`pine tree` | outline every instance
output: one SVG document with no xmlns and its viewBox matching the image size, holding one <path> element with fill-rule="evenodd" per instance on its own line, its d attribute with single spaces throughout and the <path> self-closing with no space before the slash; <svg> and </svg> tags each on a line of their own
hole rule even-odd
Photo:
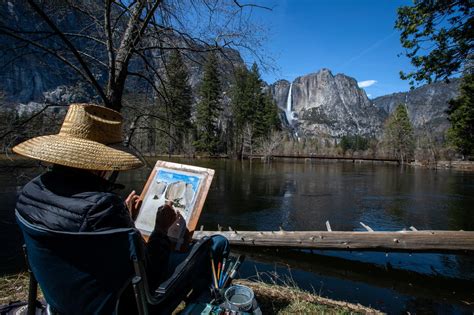
<svg viewBox="0 0 474 315">
<path fill-rule="evenodd" d="M 248 75 L 248 94 L 250 98 L 247 110 L 247 119 L 253 124 L 256 131 L 256 137 L 265 137 L 269 135 L 273 129 L 280 129 L 280 121 L 278 115 L 278 108 L 270 93 L 263 91 L 263 83 L 257 64 L 254 63 Z"/>
<path fill-rule="evenodd" d="M 231 92 L 232 94 L 232 115 L 235 128 L 237 134 L 241 131 L 248 117 L 247 111 L 250 106 L 250 97 L 248 94 L 248 78 L 249 74 L 248 70 L 244 67 L 240 67 L 235 70 L 234 77 L 235 75 L 235 81 Z"/>
<path fill-rule="evenodd" d="M 400 161 L 402 163 L 409 160 L 413 154 L 414 148 L 414 139 L 413 130 L 405 105 L 399 104 L 387 121 L 384 132 L 384 141 L 387 148 L 393 151 L 395 155 Z"/>
<path fill-rule="evenodd" d="M 218 128 L 218 119 L 222 110 L 220 102 L 221 102 L 221 87 L 219 78 L 219 74 L 217 66 L 217 59 L 214 53 L 210 53 L 204 69 L 204 76 L 199 91 L 200 100 L 197 107 L 196 121 L 197 135 L 197 139 L 194 144 L 197 150 L 202 152 L 206 152 L 210 154 L 216 154 L 219 143 Z"/>
<path fill-rule="evenodd" d="M 163 93 L 166 98 L 166 115 L 169 122 L 168 131 L 181 148 L 183 144 L 183 141 L 190 132 L 191 124 L 192 91 L 189 81 L 188 71 L 178 50 L 176 50 L 171 54 L 167 68 L 167 82 L 165 83 Z M 169 154 L 173 153 L 172 144 L 173 139 L 170 136 L 169 143 Z"/>
<path fill-rule="evenodd" d="M 468 74 L 464 76 L 460 89 L 460 94 L 458 98 L 449 102 L 448 116 L 452 126 L 447 131 L 448 140 L 458 151 L 464 155 L 474 155 L 474 74 Z"/>
<path fill-rule="evenodd" d="M 474 15 L 474 8 L 472 0 L 416 0 L 412 5 L 399 7 L 398 16 L 395 26 L 400 32 L 400 39 L 402 46 L 406 49 L 404 53 L 410 60 L 415 69 L 408 73 L 400 72 L 401 79 L 409 79 L 412 86 L 417 82 L 425 81 L 429 83 L 440 80 L 446 80 L 457 73 L 463 68 L 472 70 L 472 46 Z"/>
<path fill-rule="evenodd" d="M 268 92 L 260 96 L 263 103 L 263 115 L 262 124 L 264 127 L 263 136 L 269 136 L 272 131 L 281 129 L 281 125 L 277 106 L 271 94 Z"/>
<path fill-rule="evenodd" d="M 236 69 L 235 78 L 235 83 L 232 92 L 232 109 L 235 129 L 234 136 L 234 141 L 236 153 L 242 157 L 245 145 L 250 147 L 261 138 L 269 135 L 273 129 L 279 128 L 279 120 L 277 107 L 271 96 L 267 93 L 263 93 L 263 85 L 257 65 L 254 63 L 250 71 L 245 68 Z"/>
<path fill-rule="evenodd" d="M 250 98 L 249 103 L 247 110 L 247 115 L 249 122 L 255 125 L 260 122 L 259 120 L 264 106 L 262 98 L 263 94 L 262 93 L 263 82 L 260 75 L 258 67 L 256 63 L 254 63 L 249 73 L 248 80 L 248 94 Z"/>
<path fill-rule="evenodd" d="M 368 149 L 369 147 L 369 139 L 359 135 L 344 135 L 341 139 L 340 143 L 339 144 L 339 148 L 340 146 L 344 154 L 345 154 L 347 150 L 358 151 L 364 151 Z"/>
<path fill-rule="evenodd" d="M 253 136 L 253 123 L 250 121 L 254 105 L 254 101 L 252 98 L 252 89 L 250 85 L 250 72 L 244 66 L 235 70 L 235 82 L 232 91 L 232 112 L 234 131 L 233 130 L 234 138 L 233 140 L 235 153 L 242 158 L 245 145 L 251 145 L 248 139 L 250 135 Z"/>
</svg>

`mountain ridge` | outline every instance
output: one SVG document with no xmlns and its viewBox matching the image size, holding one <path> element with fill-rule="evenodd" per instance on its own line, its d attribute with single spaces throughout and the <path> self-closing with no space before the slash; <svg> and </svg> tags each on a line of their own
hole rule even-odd
<svg viewBox="0 0 474 315">
<path fill-rule="evenodd" d="M 380 138 L 383 133 L 383 124 L 399 103 L 407 106 L 408 114 L 416 132 L 420 130 L 434 132 L 437 136 L 442 137 L 449 126 L 447 112 L 449 100 L 454 98 L 458 95 L 459 87 L 459 79 L 454 79 L 449 83 L 439 82 L 422 86 L 410 91 L 393 93 L 369 99 L 363 88 L 358 87 L 356 79 L 341 73 L 334 75 L 328 68 L 324 68 L 319 71 L 296 77 L 292 82 L 285 80 L 278 80 L 268 86 L 280 110 L 287 112 L 289 89 L 292 85 L 292 92 L 291 109 L 297 119 L 293 120 L 287 114 L 287 121 L 299 136 L 311 137 L 324 135 L 333 138 L 340 138 L 345 135 L 356 134 L 368 137 Z"/>
</svg>

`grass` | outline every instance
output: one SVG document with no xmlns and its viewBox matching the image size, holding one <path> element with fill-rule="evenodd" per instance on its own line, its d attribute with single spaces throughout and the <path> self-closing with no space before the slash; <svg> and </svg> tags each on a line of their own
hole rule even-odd
<svg viewBox="0 0 474 315">
<path fill-rule="evenodd" d="M 265 283 L 261 281 L 252 281 L 239 279 L 235 281 L 235 284 L 240 284 L 250 287 L 254 292 L 263 314 L 323 314 L 327 315 L 358 314 L 382 314 L 381 312 L 358 304 L 354 304 L 345 302 L 332 300 L 300 289 L 292 284 L 278 285 Z"/>
<path fill-rule="evenodd" d="M 0 304 L 7 304 L 13 301 L 27 301 L 29 279 L 28 275 L 26 272 L 0 277 Z M 41 297 L 41 293 L 37 294 Z"/>
<path fill-rule="evenodd" d="M 353 304 L 344 302 L 331 300 L 302 290 L 292 285 L 284 285 L 268 284 L 261 281 L 240 280 L 235 280 L 235 284 L 245 285 L 252 288 L 258 301 L 263 314 L 323 314 L 327 315 L 358 314 L 382 314 L 378 311 L 358 304 Z M 7 304 L 12 301 L 26 301 L 28 290 L 28 276 L 26 272 L 22 273 L 0 277 L 0 304 Z M 41 298 L 41 291 L 39 295 Z"/>
</svg>

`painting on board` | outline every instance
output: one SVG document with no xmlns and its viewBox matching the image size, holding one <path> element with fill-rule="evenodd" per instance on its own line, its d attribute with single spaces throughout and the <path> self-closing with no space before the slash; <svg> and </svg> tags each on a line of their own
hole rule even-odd
<svg viewBox="0 0 474 315">
<path fill-rule="evenodd" d="M 166 203 L 172 204 L 174 209 L 179 213 L 178 220 L 172 225 L 168 231 L 168 236 L 176 245 L 176 249 L 182 248 L 182 245 L 189 240 L 196 226 L 201 212 L 214 174 L 215 170 L 188 165 L 162 161 L 157 162 L 141 194 L 142 204 L 138 216 L 135 222 L 136 227 L 146 236 L 150 235 L 154 228 L 156 213 L 158 209 Z"/>
</svg>

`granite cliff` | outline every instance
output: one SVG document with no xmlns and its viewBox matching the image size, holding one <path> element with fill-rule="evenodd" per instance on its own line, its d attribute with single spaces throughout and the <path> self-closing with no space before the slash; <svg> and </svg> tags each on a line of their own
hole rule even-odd
<svg viewBox="0 0 474 315">
<path fill-rule="evenodd" d="M 292 115 L 287 115 L 288 122 L 293 125 L 299 136 L 309 137 L 314 136 L 326 136 L 334 138 L 339 138 L 347 134 L 356 134 L 371 137 L 376 137 L 381 134 L 382 123 L 386 115 L 370 101 L 364 91 L 358 87 L 355 79 L 342 74 L 333 75 L 329 69 L 323 69 L 318 72 L 296 78 L 292 83 L 284 80 L 277 81 L 270 88 L 279 107 L 289 113 L 291 107 Z M 291 100 L 288 100 L 291 85 L 292 90 Z"/>
<path fill-rule="evenodd" d="M 422 86 L 411 91 L 391 94 L 369 100 L 364 90 L 359 88 L 355 79 L 343 74 L 333 75 L 329 69 L 323 69 L 317 72 L 298 77 L 292 82 L 280 80 L 270 85 L 269 88 L 279 108 L 286 113 L 286 121 L 293 129 L 298 136 L 310 137 L 317 136 L 325 136 L 333 138 L 339 138 L 346 134 L 380 138 L 383 133 L 383 124 L 398 104 L 406 104 L 409 116 L 416 132 L 423 131 L 433 132 L 437 135 L 443 135 L 449 125 L 446 112 L 449 100 L 454 98 L 458 95 L 459 85 L 459 79 L 454 79 L 449 83 L 440 82 Z M 290 88 L 292 93 L 289 100 Z"/>
<path fill-rule="evenodd" d="M 419 131 L 426 129 L 439 135 L 443 134 L 450 125 L 447 117 L 448 101 L 458 96 L 460 81 L 459 79 L 452 79 L 450 83 L 440 82 L 425 85 L 407 92 L 396 93 L 379 97 L 372 100 L 375 106 L 384 111 L 387 115 L 393 112 L 398 104 L 406 104 L 409 117 L 415 129 Z"/>
<path fill-rule="evenodd" d="M 323 69 L 318 72 L 298 77 L 292 83 L 282 79 L 264 88 L 270 90 L 280 110 L 280 116 L 283 123 L 296 134 L 301 137 L 320 137 L 339 138 L 347 134 L 381 138 L 384 121 L 398 104 L 406 104 L 410 118 L 415 128 L 419 130 L 429 126 L 429 130 L 441 134 L 450 126 L 446 116 L 447 102 L 458 94 L 459 80 L 453 80 L 451 84 L 439 83 L 423 86 L 413 91 L 388 95 L 369 100 L 363 89 L 359 88 L 355 79 L 343 74 L 333 75 L 329 69 Z M 98 101 L 94 91 L 76 75 L 53 57 L 34 51 L 11 49 L 18 43 L 6 36 L 0 36 L 0 47 L 2 54 L 0 73 L 0 111 L 8 110 L 18 116 L 30 114 L 42 108 L 44 103 L 63 106 L 73 102 Z M 219 65 L 223 87 L 223 96 L 225 104 L 229 104 L 229 93 L 233 80 L 233 69 L 245 64 L 237 50 L 227 49 L 225 57 L 219 56 Z M 199 53 L 199 45 L 193 44 L 198 49 L 187 51 L 185 58 L 189 73 L 189 81 L 195 96 L 202 77 L 205 54 Z M 6 16 L 11 22 L 26 26 L 36 21 L 21 18 L 24 14 L 21 2 L 0 1 L 1 16 Z M 126 85 L 126 93 L 134 95 L 151 91 L 146 83 L 135 78 L 129 78 Z M 68 12 L 67 18 L 60 21 L 64 29 L 73 29 L 82 23 L 81 17 Z M 223 131 L 231 116 L 230 106 L 224 106 L 224 112 L 220 120 Z M 152 62 L 164 73 L 161 55 L 152 55 Z M 132 71 L 141 68 L 140 60 L 132 60 L 131 65 Z M 105 75 L 95 68 L 98 80 L 104 85 Z M 176 46 L 182 46 L 190 43 L 179 42 L 179 38 L 174 38 Z M 81 48 L 87 44 L 77 40 L 76 45 Z"/>
</svg>

